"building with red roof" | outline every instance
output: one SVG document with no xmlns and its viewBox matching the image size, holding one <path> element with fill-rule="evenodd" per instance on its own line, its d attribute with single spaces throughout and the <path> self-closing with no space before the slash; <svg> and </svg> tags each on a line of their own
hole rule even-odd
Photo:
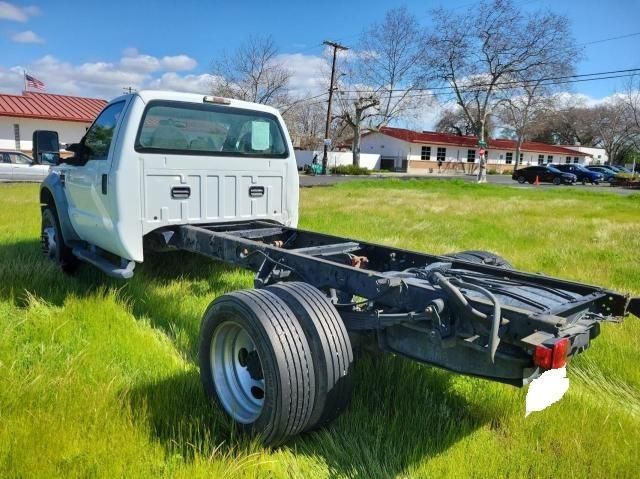
<svg viewBox="0 0 640 479">
<path fill-rule="evenodd" d="M 27 91 L 20 95 L 0 94 L 0 149 L 22 150 L 28 153 L 31 149 L 31 143 L 33 131 L 38 130 L 53 130 L 58 132 L 61 143 L 74 143 L 80 140 L 97 115 L 107 104 L 106 100 Z"/>
<path fill-rule="evenodd" d="M 477 137 L 425 131 L 421 132 L 398 128 L 384 127 L 377 131 L 365 133 L 361 140 L 361 153 L 381 154 L 380 168 L 399 171 L 418 172 L 422 170 L 441 171 L 473 172 L 479 165 L 479 148 Z M 535 142 L 525 142 L 522 146 L 518 166 L 523 166 L 554 163 L 575 163 L 588 164 L 593 159 L 589 154 L 569 147 Z M 488 169 L 494 169 L 498 171 L 511 170 L 516 166 L 515 155 L 516 141 L 504 139 L 489 139 L 486 155 Z"/>
</svg>

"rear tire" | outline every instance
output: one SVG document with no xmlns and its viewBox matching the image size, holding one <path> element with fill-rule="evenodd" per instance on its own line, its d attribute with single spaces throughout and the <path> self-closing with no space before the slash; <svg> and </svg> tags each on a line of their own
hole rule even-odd
<svg viewBox="0 0 640 479">
<path fill-rule="evenodd" d="M 273 292 L 265 290 L 243 290 L 224 295 L 213 301 L 205 313 L 200 332 L 199 353 L 200 375 L 206 395 L 213 400 L 244 430 L 260 437 L 265 445 L 276 446 L 304 430 L 307 426 L 314 406 L 315 390 L 315 377 L 311 351 L 303 330 L 289 306 Z"/>
<path fill-rule="evenodd" d="M 515 269 L 507 260 L 496 254 L 487 251 L 473 250 L 450 254 L 446 255 L 446 257 L 482 264 L 498 267 L 511 270 Z"/>
<path fill-rule="evenodd" d="M 559 178 L 557 177 L 553 179 L 553 184 L 557 186 L 561 184 L 562 182 L 563 181 Z"/>
<path fill-rule="evenodd" d="M 299 282 L 278 283 L 266 288 L 285 301 L 294 313 L 303 329 L 310 347 L 315 371 L 315 394 L 314 408 L 306 430 L 320 428 L 337 418 L 347 407 L 350 402 L 353 386 L 352 372 L 353 358 L 352 346 L 347 331 L 339 314 L 331 302 L 321 291 L 307 283 Z"/>
<path fill-rule="evenodd" d="M 80 264 L 80 260 L 74 256 L 71 250 L 64 241 L 57 214 L 54 208 L 47 204 L 42 210 L 41 221 L 41 248 L 46 257 L 56 263 L 65 273 L 70 274 L 74 273 Z"/>
</svg>

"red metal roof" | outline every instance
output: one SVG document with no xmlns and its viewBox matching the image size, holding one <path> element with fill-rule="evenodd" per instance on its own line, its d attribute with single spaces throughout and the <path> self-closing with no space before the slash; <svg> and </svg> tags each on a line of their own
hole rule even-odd
<svg viewBox="0 0 640 479">
<path fill-rule="evenodd" d="M 436 132 L 418 132 L 410 130 L 398 128 L 382 127 L 379 132 L 388 136 L 413 143 L 450 145 L 457 146 L 463 146 L 473 148 L 478 148 L 478 141 L 477 137 L 471 136 L 461 136 L 452 134 Z M 551 153 L 575 156 L 585 156 L 588 154 L 566 147 L 537 142 L 529 142 L 525 141 L 520 149 L 523 151 L 546 153 Z M 487 139 L 488 149 L 511 150 L 516 150 L 516 141 L 505 139 Z"/>
<path fill-rule="evenodd" d="M 25 92 L 21 95 L 0 94 L 0 116 L 18 117 L 91 123 L 107 103 L 105 100 L 44 93 Z"/>
</svg>

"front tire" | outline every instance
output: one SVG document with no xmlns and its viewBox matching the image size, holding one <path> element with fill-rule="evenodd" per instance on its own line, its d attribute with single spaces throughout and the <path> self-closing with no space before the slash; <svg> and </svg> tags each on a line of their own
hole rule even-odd
<svg viewBox="0 0 640 479">
<path fill-rule="evenodd" d="M 49 204 L 42 209 L 41 226 L 41 248 L 46 257 L 56 263 L 65 273 L 70 274 L 75 272 L 80 262 L 78 258 L 74 256 L 71 250 L 64 241 L 56 211 Z"/>
<path fill-rule="evenodd" d="M 306 428 L 313 410 L 315 393 L 315 377 L 311 351 L 303 330 L 294 314 L 286 303 L 271 291 L 263 290 L 244 290 L 223 295 L 212 302 L 204 316 L 200 332 L 199 353 L 200 375 L 206 395 L 217 403 L 243 430 L 260 437 L 266 446 L 277 446 Z"/>
<path fill-rule="evenodd" d="M 524 184 L 526 182 L 526 178 L 522 175 L 518 177 L 517 180 L 519 184 Z"/>
</svg>

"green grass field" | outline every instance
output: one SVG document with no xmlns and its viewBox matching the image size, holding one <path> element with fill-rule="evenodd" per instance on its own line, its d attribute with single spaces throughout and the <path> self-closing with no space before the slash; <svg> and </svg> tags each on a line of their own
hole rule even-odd
<svg viewBox="0 0 640 479">
<path fill-rule="evenodd" d="M 571 387 L 562 402 L 524 419 L 524 390 L 460 376 L 393 357 L 365 357 L 356 366 L 356 389 L 351 408 L 328 429 L 298 438 L 287 446 L 271 452 L 243 436 L 203 397 L 198 376 L 196 348 L 200 318 L 208 303 L 221 293 L 252 286 L 251 274 L 185 254 L 150 255 L 129 282 L 112 281 L 90 267 L 83 267 L 76 277 L 65 277 L 39 253 L 39 211 L 36 185 L 0 185 L 0 478 L 73 477 L 267 477 L 639 477 L 640 466 L 640 320 L 630 317 L 622 324 L 606 324 L 591 349 L 568 365 Z M 582 188 L 524 189 L 440 181 L 402 181 L 387 180 L 343 184 L 336 187 L 305 189 L 301 192 L 301 227 L 435 253 L 484 248 L 505 256 L 519 268 L 592 283 L 640 295 L 640 195 L 625 197 Z"/>
</svg>

